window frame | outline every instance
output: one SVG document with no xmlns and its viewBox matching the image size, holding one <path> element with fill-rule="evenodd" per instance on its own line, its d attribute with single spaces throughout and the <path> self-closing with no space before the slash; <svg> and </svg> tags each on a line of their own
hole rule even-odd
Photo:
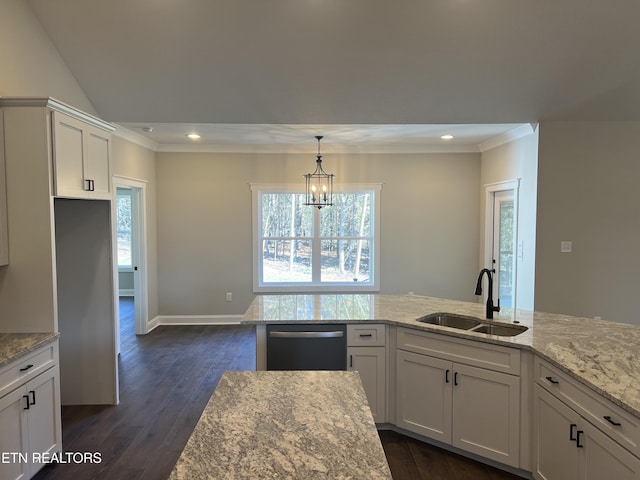
<svg viewBox="0 0 640 480">
<path fill-rule="evenodd" d="M 266 184 L 250 183 L 252 194 L 252 221 L 253 293 L 297 293 L 334 292 L 338 293 L 353 292 L 380 292 L 380 193 L 382 189 L 382 183 L 351 184 L 334 184 L 333 193 L 337 194 L 368 191 L 372 192 L 370 227 L 372 231 L 373 253 L 371 257 L 372 266 L 369 274 L 373 276 L 373 281 L 365 284 L 348 282 L 320 282 L 314 281 L 301 283 L 293 282 L 262 282 L 262 263 L 260 239 L 261 225 L 261 193 L 305 193 L 305 184 Z M 320 235 L 318 226 L 319 214 L 317 207 L 307 206 L 314 209 L 314 233 L 309 239 L 317 249 L 323 239 Z M 335 208 L 331 206 L 322 208 Z"/>
</svg>

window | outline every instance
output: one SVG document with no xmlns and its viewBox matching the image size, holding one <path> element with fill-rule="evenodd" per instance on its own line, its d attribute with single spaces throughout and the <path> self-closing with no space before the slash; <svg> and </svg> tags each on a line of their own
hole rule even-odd
<svg viewBox="0 0 640 480">
<path fill-rule="evenodd" d="M 378 185 L 343 186 L 334 190 L 334 206 L 319 209 L 304 205 L 304 187 L 263 185 L 252 185 L 254 205 L 254 291 L 260 292 L 289 291 L 336 291 L 379 290 L 378 265 L 378 244 L 379 192 L 382 187 Z"/>
<path fill-rule="evenodd" d="M 117 205 L 117 254 L 118 266 L 120 269 L 125 268 L 132 268 L 132 201 L 131 190 L 122 188 L 118 188 L 116 197 Z"/>
</svg>

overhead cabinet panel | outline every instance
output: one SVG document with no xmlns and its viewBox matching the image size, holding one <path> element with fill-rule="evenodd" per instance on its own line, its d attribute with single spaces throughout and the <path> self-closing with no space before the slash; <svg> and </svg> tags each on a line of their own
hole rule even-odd
<svg viewBox="0 0 640 480">
<path fill-rule="evenodd" d="M 54 195 L 61 197 L 99 199 L 111 199 L 111 187 L 110 134 L 79 120 L 59 112 L 53 111 L 52 115 L 53 135 L 53 151 Z"/>
</svg>

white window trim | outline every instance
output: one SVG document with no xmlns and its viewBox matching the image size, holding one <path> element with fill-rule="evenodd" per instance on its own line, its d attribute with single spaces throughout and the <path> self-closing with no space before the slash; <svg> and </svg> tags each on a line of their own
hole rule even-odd
<svg viewBox="0 0 640 480">
<path fill-rule="evenodd" d="M 334 283 L 326 285 L 303 285 L 295 283 L 283 283 L 277 286 L 270 285 L 266 286 L 260 285 L 260 260 L 258 254 L 259 250 L 258 233 L 259 211 L 258 207 L 260 191 L 281 192 L 305 192 L 305 184 L 285 184 L 251 183 L 249 185 L 252 192 L 252 231 L 253 263 L 253 293 L 260 293 L 313 293 L 320 292 L 324 293 L 335 292 L 343 293 L 376 292 L 380 291 L 380 193 L 383 183 L 355 183 L 334 184 L 333 193 L 352 191 L 374 191 L 374 200 L 373 204 L 374 214 L 372 219 L 374 247 L 373 266 L 374 282 L 370 285 L 360 285 L 356 287 L 351 283 Z"/>
</svg>

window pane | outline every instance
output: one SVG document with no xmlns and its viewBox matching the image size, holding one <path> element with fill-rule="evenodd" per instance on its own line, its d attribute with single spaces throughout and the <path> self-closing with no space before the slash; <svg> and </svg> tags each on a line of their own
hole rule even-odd
<svg viewBox="0 0 640 480">
<path fill-rule="evenodd" d="M 310 237 L 313 233 L 313 212 L 309 207 L 303 205 L 304 199 L 304 194 L 290 193 L 264 193 L 262 196 L 262 237 Z"/>
<path fill-rule="evenodd" d="M 132 244 L 131 221 L 131 195 L 117 195 L 117 248 L 118 266 L 132 267 L 131 249 Z"/>
<path fill-rule="evenodd" d="M 263 242 L 262 255 L 263 261 L 262 282 L 311 282 L 312 278 L 311 265 L 311 259 L 312 245 L 310 240 L 287 240 L 265 239 Z"/>
<path fill-rule="evenodd" d="M 334 194 L 334 206 L 320 210 L 320 236 L 325 238 L 330 237 L 369 237 L 371 229 L 370 224 L 370 216 L 372 192 L 366 192 L 342 193 Z"/>
<path fill-rule="evenodd" d="M 321 282 L 369 282 L 370 278 L 369 274 L 370 266 L 369 241 L 365 240 L 321 240 Z"/>
</svg>

